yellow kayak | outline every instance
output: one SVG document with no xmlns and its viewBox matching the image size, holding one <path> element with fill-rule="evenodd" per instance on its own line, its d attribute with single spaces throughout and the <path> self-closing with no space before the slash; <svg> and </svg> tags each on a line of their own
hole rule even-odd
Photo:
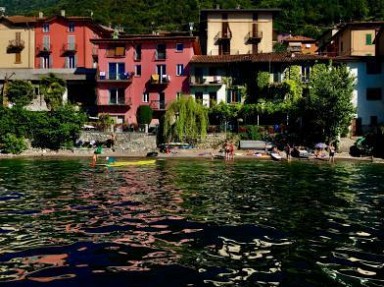
<svg viewBox="0 0 384 287">
<path fill-rule="evenodd" d="M 153 164 L 157 161 L 155 160 L 141 160 L 137 161 L 120 161 L 104 164 L 105 166 L 110 167 L 116 167 L 131 166 L 135 166 L 148 165 Z"/>
</svg>

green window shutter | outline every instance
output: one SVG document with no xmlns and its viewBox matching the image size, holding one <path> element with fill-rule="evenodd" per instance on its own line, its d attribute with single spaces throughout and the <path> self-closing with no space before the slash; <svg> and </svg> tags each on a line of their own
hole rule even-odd
<svg viewBox="0 0 384 287">
<path fill-rule="evenodd" d="M 366 34 L 366 45 L 371 45 L 372 43 L 372 35 L 370 34 Z"/>
</svg>

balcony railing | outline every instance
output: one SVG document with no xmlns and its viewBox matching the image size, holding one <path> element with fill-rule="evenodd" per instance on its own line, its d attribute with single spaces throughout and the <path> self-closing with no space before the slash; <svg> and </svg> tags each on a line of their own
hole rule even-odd
<svg viewBox="0 0 384 287">
<path fill-rule="evenodd" d="M 152 100 L 150 103 L 150 107 L 154 110 L 164 110 L 166 109 L 166 105 L 165 100 Z"/>
<path fill-rule="evenodd" d="M 36 48 L 36 50 L 38 54 L 41 53 L 51 53 L 52 51 L 52 46 L 51 44 L 43 43 L 42 44 L 38 44 Z"/>
<path fill-rule="evenodd" d="M 123 107 L 126 106 L 130 106 L 132 105 L 132 101 L 131 97 L 127 97 L 127 98 L 123 96 L 119 96 L 116 102 L 107 102 L 103 101 L 99 98 L 98 97 L 97 104 L 99 106 L 119 106 Z"/>
<path fill-rule="evenodd" d="M 122 73 L 112 73 L 101 71 L 100 71 L 97 76 L 97 81 L 102 82 L 132 82 L 132 81 L 134 74 L 133 72 L 129 73 L 128 72 Z"/>
<path fill-rule="evenodd" d="M 256 44 L 260 42 L 263 36 L 263 32 L 261 31 L 254 30 L 249 32 L 248 32 L 244 39 L 245 43 L 250 44 Z"/>
<path fill-rule="evenodd" d="M 154 74 L 152 74 L 150 80 L 150 84 L 155 85 L 166 85 L 170 83 L 170 76 L 165 74 L 164 75 Z"/>
<path fill-rule="evenodd" d="M 215 35 L 214 40 L 215 43 L 223 41 L 228 41 L 232 38 L 232 34 L 230 28 L 229 30 L 229 26 L 228 22 L 223 22 L 221 31 L 220 31 Z"/>
<path fill-rule="evenodd" d="M 24 49 L 25 45 L 25 42 L 22 40 L 10 40 L 8 45 L 7 50 L 8 53 L 13 52 L 19 52 Z"/>
<path fill-rule="evenodd" d="M 214 86 L 221 85 L 223 84 L 222 77 L 220 76 L 191 76 L 190 79 L 190 84 L 193 85 L 214 85 Z"/>
</svg>

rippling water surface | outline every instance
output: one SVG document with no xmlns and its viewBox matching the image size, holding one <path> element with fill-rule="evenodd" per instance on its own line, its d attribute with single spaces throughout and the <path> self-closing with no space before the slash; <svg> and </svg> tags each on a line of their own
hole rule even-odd
<svg viewBox="0 0 384 287">
<path fill-rule="evenodd" d="M 86 159 L 14 159 L 0 161 L 0 285 L 15 286 L 301 286 L 384 286 L 384 164 L 341 162 L 334 164 L 311 162 L 276 162 L 249 160 L 230 162 L 203 160 L 158 160 L 155 165 L 129 167 L 117 169 L 90 168 Z"/>
</svg>

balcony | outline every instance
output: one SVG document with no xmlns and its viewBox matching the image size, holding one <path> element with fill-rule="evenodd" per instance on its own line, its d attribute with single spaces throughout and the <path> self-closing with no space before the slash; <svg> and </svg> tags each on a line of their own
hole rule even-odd
<svg viewBox="0 0 384 287">
<path fill-rule="evenodd" d="M 193 86 L 220 86 L 223 84 L 222 77 L 220 76 L 191 76 L 190 79 L 190 85 Z"/>
<path fill-rule="evenodd" d="M 119 107 L 123 108 L 123 109 L 132 105 L 132 98 L 130 97 L 125 98 L 124 96 L 120 96 L 117 100 L 116 102 L 105 102 L 98 98 L 97 103 L 98 106 L 111 107 Z"/>
<path fill-rule="evenodd" d="M 38 54 L 50 54 L 52 51 L 52 46 L 51 44 L 43 43 L 42 44 L 38 44 L 36 48 L 37 55 Z"/>
<path fill-rule="evenodd" d="M 152 110 L 157 110 L 157 111 L 161 110 L 165 110 L 166 109 L 166 105 L 165 100 L 152 100 L 150 103 L 150 108 L 151 106 Z"/>
<path fill-rule="evenodd" d="M 129 73 L 130 72 L 120 73 L 112 73 L 101 71 L 97 74 L 97 80 L 98 82 L 109 83 L 107 82 L 115 83 L 119 82 L 124 83 L 131 83 L 133 78 L 134 74 L 133 72 Z"/>
<path fill-rule="evenodd" d="M 154 74 L 152 75 L 151 76 L 150 81 L 149 81 L 151 85 L 168 85 L 170 82 L 170 76 L 165 74 L 164 75 Z"/>
<path fill-rule="evenodd" d="M 62 54 L 72 54 L 76 53 L 77 49 L 77 44 L 75 43 L 65 43 L 67 44 L 63 44 L 61 51 Z"/>
<path fill-rule="evenodd" d="M 19 39 L 17 40 L 10 40 L 8 45 L 7 48 L 7 53 L 18 53 L 23 50 L 25 46 L 25 42 L 23 40 L 19 40 Z"/>
<path fill-rule="evenodd" d="M 261 31 L 253 30 L 252 32 L 248 32 L 244 39 L 245 43 L 248 44 L 256 44 L 260 43 L 261 40 L 263 36 L 263 32 Z"/>
<path fill-rule="evenodd" d="M 229 26 L 228 22 L 223 22 L 222 25 L 222 30 L 217 33 L 214 38 L 214 42 L 218 44 L 219 43 L 226 41 L 230 41 L 232 37 L 232 34 L 230 28 L 229 30 Z"/>
<path fill-rule="evenodd" d="M 240 54 L 240 51 L 237 49 L 231 49 L 227 51 L 222 51 L 219 49 L 211 49 L 208 53 L 208 55 L 236 55 Z"/>
</svg>

